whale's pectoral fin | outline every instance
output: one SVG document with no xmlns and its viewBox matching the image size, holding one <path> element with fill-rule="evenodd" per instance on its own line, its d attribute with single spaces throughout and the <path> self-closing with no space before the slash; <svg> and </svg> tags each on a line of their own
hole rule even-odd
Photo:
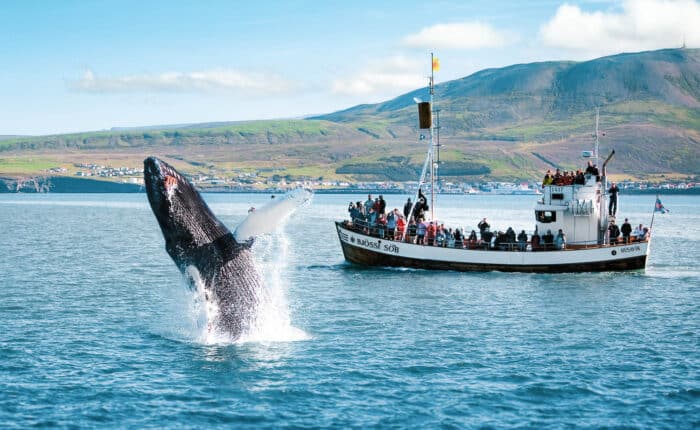
<svg viewBox="0 0 700 430">
<path fill-rule="evenodd" d="M 274 199 L 270 202 L 263 206 L 250 212 L 249 214 L 238 226 L 233 234 L 235 239 L 239 243 L 246 243 L 251 241 L 258 235 L 269 233 L 275 230 L 281 221 L 285 219 L 299 207 L 310 201 L 312 194 L 311 190 L 299 188 Z"/>
</svg>

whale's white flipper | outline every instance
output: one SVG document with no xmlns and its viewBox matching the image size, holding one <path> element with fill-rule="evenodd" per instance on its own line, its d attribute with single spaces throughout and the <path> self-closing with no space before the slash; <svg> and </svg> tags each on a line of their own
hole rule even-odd
<svg viewBox="0 0 700 430">
<path fill-rule="evenodd" d="M 269 233 L 275 230 L 279 223 L 296 210 L 297 208 L 310 201 L 313 193 L 307 189 L 300 188 L 291 191 L 273 200 L 252 212 L 240 223 L 233 234 L 236 241 L 240 243 L 246 242 L 259 235 Z"/>
</svg>

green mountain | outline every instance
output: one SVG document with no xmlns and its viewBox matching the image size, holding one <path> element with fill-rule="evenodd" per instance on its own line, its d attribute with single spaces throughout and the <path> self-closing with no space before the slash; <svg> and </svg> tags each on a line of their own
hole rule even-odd
<svg viewBox="0 0 700 430">
<path fill-rule="evenodd" d="M 700 175 L 700 49 L 668 49 L 610 56 L 583 62 L 543 62 L 483 70 L 463 78 L 438 84 L 435 89 L 436 106 L 439 110 L 442 171 L 447 177 L 464 178 L 535 179 L 548 167 L 576 168 L 584 162 L 577 156 L 581 150 L 592 149 L 596 107 L 600 109 L 601 154 L 615 149 L 618 154 L 611 164 L 610 171 L 622 177 L 644 178 Z M 419 89 L 382 103 L 356 106 L 345 110 L 302 120 L 264 121 L 166 126 L 53 136 L 0 139 L 0 174 L 9 172 L 3 166 L 3 159 L 29 157 L 66 162 L 93 157 L 102 160 L 120 156 L 126 160 L 137 159 L 147 153 L 161 155 L 194 172 L 215 166 L 225 169 L 274 168 L 275 174 L 328 178 L 413 180 L 425 153 L 425 141 L 420 141 L 414 97 L 428 98 L 427 89 Z"/>
</svg>

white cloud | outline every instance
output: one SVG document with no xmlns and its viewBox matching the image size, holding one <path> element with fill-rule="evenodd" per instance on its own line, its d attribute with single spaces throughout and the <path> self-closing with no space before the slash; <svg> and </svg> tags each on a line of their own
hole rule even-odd
<svg viewBox="0 0 700 430">
<path fill-rule="evenodd" d="M 627 0 L 623 4 L 620 12 L 586 12 L 574 5 L 565 4 L 559 7 L 554 17 L 540 28 L 540 37 L 545 45 L 554 47 L 571 49 L 576 51 L 600 54 L 680 47 L 684 40 L 688 47 L 700 47 L 700 3 L 693 0 Z"/>
<path fill-rule="evenodd" d="M 100 93 L 119 93 L 156 91 L 161 92 L 212 92 L 217 91 L 238 92 L 248 94 L 274 94 L 287 93 L 294 89 L 293 83 L 277 76 L 251 73 L 245 73 L 235 70 L 220 69 L 216 70 L 193 72 L 167 72 L 156 74 L 131 75 L 116 77 L 101 77 L 94 74 L 92 70 L 87 70 L 81 79 L 68 83 L 71 88 L 78 91 Z"/>
<path fill-rule="evenodd" d="M 427 76 L 424 70 L 429 64 L 424 64 L 416 60 L 412 60 L 402 56 L 395 56 L 380 62 L 374 62 L 367 65 L 366 69 L 355 76 L 337 79 L 332 83 L 332 90 L 334 94 L 347 95 L 373 95 L 381 96 L 415 89 L 427 85 Z"/>
<path fill-rule="evenodd" d="M 437 49 L 471 49 L 500 47 L 505 46 L 509 38 L 506 33 L 498 31 L 491 26 L 487 24 L 479 22 L 464 22 L 462 23 L 437 24 L 430 27 L 424 28 L 417 33 L 407 36 L 403 40 L 403 45 L 414 48 Z"/>
</svg>

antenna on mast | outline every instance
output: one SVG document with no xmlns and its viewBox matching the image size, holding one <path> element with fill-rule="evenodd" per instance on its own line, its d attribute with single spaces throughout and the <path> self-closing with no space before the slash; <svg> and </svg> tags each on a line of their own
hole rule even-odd
<svg viewBox="0 0 700 430">
<path fill-rule="evenodd" d="M 595 136 L 595 154 L 596 166 L 598 165 L 599 159 L 598 161 L 599 155 L 599 107 L 596 107 L 596 115 Z"/>
</svg>

